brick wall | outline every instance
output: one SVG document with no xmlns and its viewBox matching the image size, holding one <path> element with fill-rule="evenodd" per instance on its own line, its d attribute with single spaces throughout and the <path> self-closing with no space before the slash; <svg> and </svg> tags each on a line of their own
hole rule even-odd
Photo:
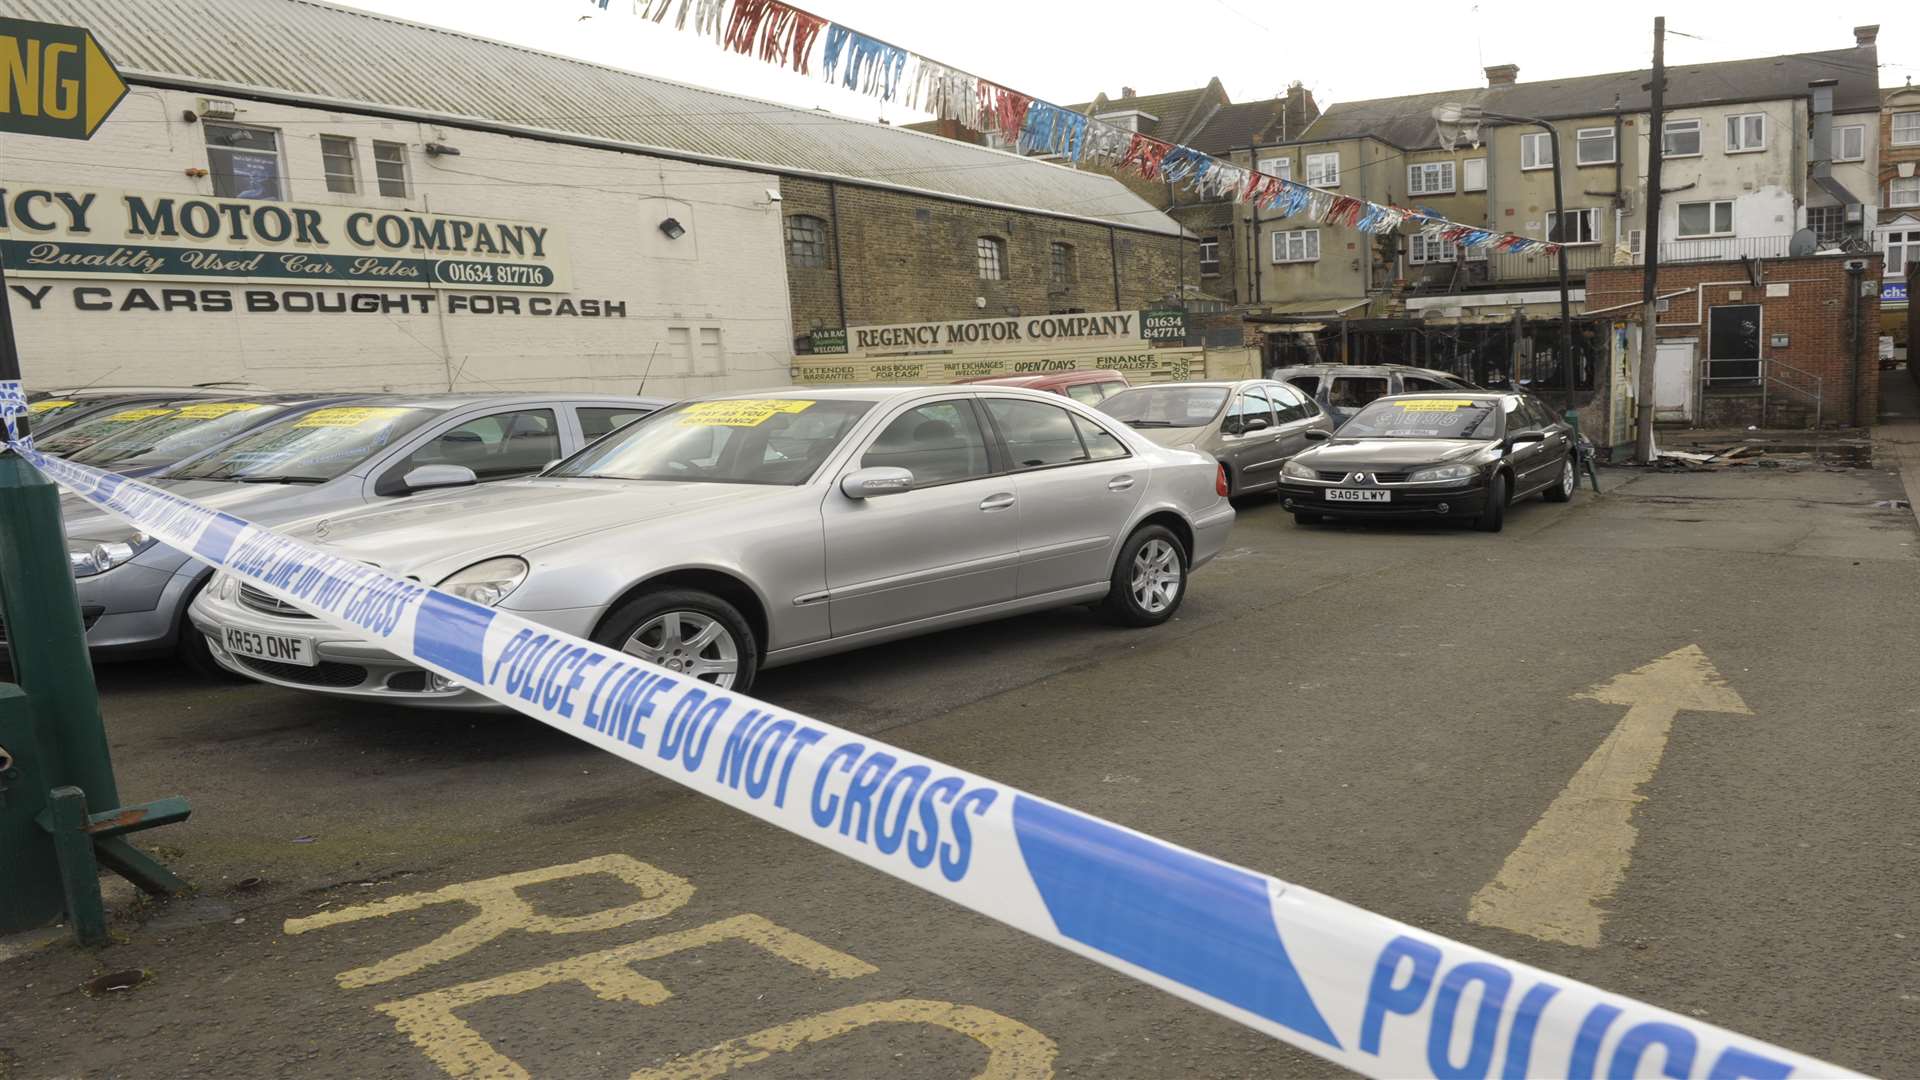
<svg viewBox="0 0 1920 1080">
<path fill-rule="evenodd" d="M 1181 284 L 1198 284 L 1198 247 L 1192 240 L 869 188 L 792 177 L 781 182 L 783 214 L 816 216 L 830 224 L 826 266 L 788 266 L 794 333 L 843 325 L 836 285 L 844 292 L 845 325 L 966 319 L 1070 310 L 1097 311 L 1149 307 L 1177 295 Z M 995 282 L 979 278 L 976 241 L 983 235 L 1005 242 L 1004 278 Z M 1054 244 L 1069 245 L 1073 275 L 1063 286 L 1050 279 Z M 837 257 L 831 240 L 837 231 Z"/>
<path fill-rule="evenodd" d="M 1764 261 L 1764 283 L 1759 289 L 1750 284 L 1746 267 L 1737 262 L 1688 263 L 1661 267 L 1657 288 L 1660 295 L 1689 290 L 1669 300 L 1669 309 L 1657 318 L 1661 339 L 1696 338 L 1696 354 L 1703 364 L 1709 354 L 1707 311 L 1726 304 L 1758 304 L 1762 309 L 1761 354 L 1770 375 L 1810 390 L 1814 385 L 1808 376 L 1818 376 L 1823 397 L 1823 425 L 1846 426 L 1855 416 L 1861 425 L 1871 424 L 1877 414 L 1880 256 L 1871 256 L 1862 279 L 1874 285 L 1873 293 L 1860 300 L 1861 341 L 1856 364 L 1850 314 L 1848 260 L 1857 256 L 1827 255 Z M 1702 403 L 1702 424 L 1714 426 L 1797 426 L 1796 421 L 1812 426 L 1811 402 L 1771 380 L 1767 388 L 1768 416 L 1760 416 L 1760 393 L 1753 387 L 1712 387 Z M 1641 294 L 1643 275 L 1639 267 L 1594 269 L 1588 273 L 1586 308 L 1591 311 L 1636 301 Z M 1768 286 L 1786 286 L 1786 296 L 1768 296 Z M 1789 344 L 1774 347 L 1773 336 L 1785 332 Z M 1857 414 L 1849 407 L 1848 393 L 1857 394 Z"/>
</svg>

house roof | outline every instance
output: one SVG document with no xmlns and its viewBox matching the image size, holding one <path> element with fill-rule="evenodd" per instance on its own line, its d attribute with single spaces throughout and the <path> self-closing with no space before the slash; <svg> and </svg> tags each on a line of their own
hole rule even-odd
<svg viewBox="0 0 1920 1080">
<path fill-rule="evenodd" d="M 1273 98 L 1257 101 L 1225 105 L 1216 110 L 1201 129 L 1188 140 L 1187 145 L 1204 153 L 1222 158 L 1235 149 L 1242 149 L 1269 137 L 1269 133 L 1279 122 L 1287 106 L 1285 98 Z"/>
<path fill-rule="evenodd" d="M 1549 119 L 1597 115 L 1614 111 L 1645 112 L 1650 108 L 1650 69 L 1430 93 L 1336 104 L 1327 108 L 1299 141 L 1321 141 L 1370 135 L 1403 149 L 1419 149 L 1438 145 L 1431 108 L 1446 103 L 1477 105 L 1491 111 Z M 1835 112 L 1874 111 L 1879 103 L 1877 51 L 1872 45 L 1837 50 L 1715 63 L 1669 65 L 1665 105 L 1668 110 L 1714 104 L 1806 97 L 1810 81 L 1836 79 Z"/>
<path fill-rule="evenodd" d="M 4 0 L 5 15 L 35 20 L 89 26 L 130 81 L 424 116 L 451 124 L 478 122 L 483 126 L 787 174 L 827 177 L 1176 235 L 1179 225 L 1109 176 L 897 128 L 715 91 L 412 22 L 309 0 Z"/>
<path fill-rule="evenodd" d="M 1156 123 L 1142 126 L 1141 131 L 1164 140 L 1179 141 L 1197 124 L 1205 122 L 1210 109 L 1227 101 L 1225 93 L 1215 78 L 1203 87 L 1154 94 L 1111 98 L 1102 92 L 1092 101 L 1064 106 L 1069 110 L 1090 115 L 1101 115 L 1130 111 L 1144 112 L 1156 118 Z"/>
</svg>

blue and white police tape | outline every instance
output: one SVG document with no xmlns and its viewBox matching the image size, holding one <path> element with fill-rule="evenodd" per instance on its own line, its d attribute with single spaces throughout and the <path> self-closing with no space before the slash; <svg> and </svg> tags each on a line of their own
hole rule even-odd
<svg viewBox="0 0 1920 1080">
<path fill-rule="evenodd" d="M 1822 1062 L 1451 941 L 1265 875 L 1237 867 L 830 725 L 343 558 L 124 477 L 19 448 L 60 484 L 185 552 L 514 709 L 815 843 L 1363 1074 L 1381 1077 L 1671 1076 L 1730 1080 L 1849 1075 Z"/>
<path fill-rule="evenodd" d="M 28 416 L 30 411 L 22 384 L 19 380 L 0 380 L 0 427 L 3 431 L 4 442 L 8 445 L 19 444 L 31 450 L 32 443 L 30 435 L 23 436 L 18 429 L 18 418 Z"/>
</svg>

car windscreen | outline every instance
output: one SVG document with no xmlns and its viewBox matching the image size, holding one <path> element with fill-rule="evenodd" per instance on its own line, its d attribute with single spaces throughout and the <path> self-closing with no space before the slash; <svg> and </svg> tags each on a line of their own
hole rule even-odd
<svg viewBox="0 0 1920 1080">
<path fill-rule="evenodd" d="M 64 426 L 55 433 L 36 441 L 37 448 L 43 452 L 62 457 L 75 457 L 99 443 L 113 439 L 151 422 L 176 415 L 178 411 L 177 403 L 151 402 L 106 410 L 96 415 L 83 417 Z"/>
<path fill-rule="evenodd" d="M 581 477 L 774 485 L 798 485 L 807 482 L 839 445 L 856 421 L 874 406 L 872 401 L 781 398 L 773 399 L 737 399 L 682 403 L 614 432 L 543 475 L 550 477 Z"/>
<path fill-rule="evenodd" d="M 189 401 L 169 404 L 169 415 L 157 416 L 103 436 L 84 448 L 68 455 L 72 460 L 102 468 L 154 467 L 178 462 L 261 423 L 286 409 L 284 405 L 260 402 Z M 59 442 L 70 433 L 61 431 L 48 441 Z"/>
<path fill-rule="evenodd" d="M 1229 388 L 1216 386 L 1164 386 L 1128 389 L 1104 400 L 1097 406 L 1100 410 L 1135 428 L 1156 427 L 1197 427 L 1211 422 L 1220 412 L 1229 397 Z"/>
<path fill-rule="evenodd" d="M 1499 402 L 1494 400 L 1421 398 L 1388 398 L 1374 401 L 1338 428 L 1337 435 L 1342 438 L 1437 438 L 1491 440 L 1499 434 Z"/>
<path fill-rule="evenodd" d="M 30 422 L 36 426 L 42 425 L 84 404 L 81 400 L 57 396 L 47 396 L 30 401 L 27 406 Z"/>
<path fill-rule="evenodd" d="M 318 483 L 338 477 L 437 415 L 442 410 L 413 406 L 345 406 L 320 409 L 266 425 L 169 475 L 174 478 L 224 480 L 267 483 Z"/>
</svg>

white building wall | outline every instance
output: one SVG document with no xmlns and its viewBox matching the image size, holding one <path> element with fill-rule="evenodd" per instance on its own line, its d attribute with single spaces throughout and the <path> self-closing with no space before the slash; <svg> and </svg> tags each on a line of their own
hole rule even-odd
<svg viewBox="0 0 1920 1080">
<path fill-rule="evenodd" d="M 269 280 L 118 280 L 44 276 L 10 262 L 11 298 L 28 386 L 102 382 L 180 384 L 242 379 L 284 389 L 430 390 L 552 388 L 618 392 L 682 395 L 787 382 L 792 335 L 775 175 L 535 141 L 434 124 L 397 121 L 241 100 L 237 122 L 281 131 L 288 202 L 501 219 L 547 227 L 561 255 L 562 291 L 543 294 Z M 181 120 L 203 100 L 188 93 L 137 88 L 89 143 L 0 136 L 0 209 L 26 189 L 121 191 L 212 198 L 203 125 Z M 246 311 L 245 292 L 436 296 L 405 312 L 294 313 Z M 410 193 L 403 199 L 374 195 L 372 139 L 406 143 Z M 326 190 L 320 135 L 354 137 L 361 191 L 350 195 Z M 9 211 L 0 239 L 128 242 L 97 228 L 88 236 L 35 235 Z M 233 312 L 186 310 L 186 304 L 207 290 L 228 292 Z M 176 289 L 174 311 L 138 310 L 161 296 Z M 507 297 L 518 297 L 517 314 L 481 314 Z M 460 156 L 428 157 L 428 141 L 456 147 Z M 657 227 L 668 216 L 687 231 L 671 241 Z M 76 290 L 85 288 L 87 303 L 116 310 L 79 311 Z M 719 349 L 702 348 L 703 330 L 719 330 Z M 597 314 L 529 314 L 529 308 Z"/>
<path fill-rule="evenodd" d="M 1806 198 L 1806 158 L 1807 104 L 1799 99 L 1723 106 L 1675 108 L 1666 115 L 1671 120 L 1698 118 L 1702 123 L 1700 155 L 1664 158 L 1662 184 L 1664 191 L 1659 236 L 1664 243 L 1682 242 L 1701 247 L 1701 254 L 1752 255 L 1784 256 L 1788 239 L 1805 221 L 1801 210 Z M 1696 241 L 1678 236 L 1679 204 L 1731 200 L 1733 233 L 1722 239 Z M 1764 150 L 1727 152 L 1727 116 L 1760 112 L 1767 117 Z M 1644 191 L 1647 139 L 1661 137 L 1659 132 L 1649 130 L 1649 116 L 1640 113 L 1636 118 L 1642 144 L 1638 184 Z"/>
<path fill-rule="evenodd" d="M 1832 177 L 1838 181 L 1862 204 L 1864 221 L 1861 235 L 1870 237 L 1877 225 L 1880 197 L 1877 189 L 1880 157 L 1880 114 L 1876 111 L 1850 114 L 1836 113 L 1833 118 L 1834 140 L 1833 154 L 1841 153 L 1839 130 L 1843 127 L 1859 126 L 1864 128 L 1864 160 L 1851 162 L 1834 161 L 1831 168 Z M 1835 205 L 1835 199 L 1810 184 L 1807 195 L 1807 204 L 1819 206 Z"/>
</svg>

